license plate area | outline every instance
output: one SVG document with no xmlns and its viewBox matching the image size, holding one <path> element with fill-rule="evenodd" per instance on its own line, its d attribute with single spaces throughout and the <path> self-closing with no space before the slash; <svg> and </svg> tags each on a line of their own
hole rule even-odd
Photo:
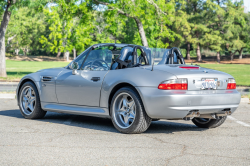
<svg viewBox="0 0 250 166">
<path fill-rule="evenodd" d="M 203 90 L 212 90 L 217 89 L 217 83 L 218 79 L 216 78 L 203 78 L 201 79 L 202 83 L 201 88 Z"/>
</svg>

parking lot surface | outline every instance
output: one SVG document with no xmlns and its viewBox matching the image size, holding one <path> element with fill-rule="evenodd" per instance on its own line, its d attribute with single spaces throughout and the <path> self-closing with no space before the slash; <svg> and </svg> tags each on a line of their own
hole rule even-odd
<svg viewBox="0 0 250 166">
<path fill-rule="evenodd" d="M 220 127 L 213 129 L 202 129 L 198 128 L 190 121 L 168 121 L 164 120 L 152 122 L 151 126 L 145 133 L 129 135 L 119 133 L 113 126 L 111 120 L 107 119 L 56 113 L 47 113 L 44 119 L 34 120 L 24 119 L 21 115 L 15 100 L 5 99 L 0 99 L 0 165 L 101 165 L 200 165 L 250 165 L 250 104 L 246 103 L 242 103 L 234 114 L 227 118 L 226 122 Z"/>
</svg>

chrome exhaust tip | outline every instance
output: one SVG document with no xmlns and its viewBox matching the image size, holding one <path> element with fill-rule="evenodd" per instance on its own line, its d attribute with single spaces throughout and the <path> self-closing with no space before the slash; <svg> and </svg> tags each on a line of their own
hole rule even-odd
<svg viewBox="0 0 250 166">
<path fill-rule="evenodd" d="M 230 108 L 225 108 L 227 109 L 221 110 L 227 115 L 231 115 L 232 113 Z"/>
<path fill-rule="evenodd" d="M 196 117 L 200 117 L 200 115 L 199 110 L 193 110 L 189 111 L 189 113 L 182 119 L 185 120 L 191 120 Z"/>
</svg>

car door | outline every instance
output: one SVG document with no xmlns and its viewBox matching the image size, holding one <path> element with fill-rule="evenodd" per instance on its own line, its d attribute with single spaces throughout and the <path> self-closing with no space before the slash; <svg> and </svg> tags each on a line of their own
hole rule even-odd
<svg viewBox="0 0 250 166">
<path fill-rule="evenodd" d="M 78 69 L 78 74 L 74 75 L 73 76 L 71 68 L 66 68 L 61 72 L 56 81 L 56 92 L 59 103 L 64 104 L 76 105 L 91 106 L 98 107 L 99 105 L 101 86 L 102 88 L 102 82 L 105 76 L 109 71 L 112 58 L 112 51 L 105 49 L 101 49 L 100 47 L 95 50 L 91 50 L 90 54 L 82 55 L 81 60 L 78 60 L 80 63 L 78 63 L 80 67 Z M 82 60 L 84 64 L 81 65 Z"/>
</svg>

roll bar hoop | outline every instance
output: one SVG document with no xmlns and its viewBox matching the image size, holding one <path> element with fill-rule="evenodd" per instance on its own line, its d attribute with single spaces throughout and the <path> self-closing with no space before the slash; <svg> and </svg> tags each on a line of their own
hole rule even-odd
<svg viewBox="0 0 250 166">
<path fill-rule="evenodd" d="M 183 57 L 180 51 L 177 47 L 172 47 L 174 48 L 171 48 L 169 56 L 169 64 L 174 64 L 174 53 L 176 53 L 178 59 L 180 60 L 181 64 L 185 64 L 184 58 Z"/>
</svg>

